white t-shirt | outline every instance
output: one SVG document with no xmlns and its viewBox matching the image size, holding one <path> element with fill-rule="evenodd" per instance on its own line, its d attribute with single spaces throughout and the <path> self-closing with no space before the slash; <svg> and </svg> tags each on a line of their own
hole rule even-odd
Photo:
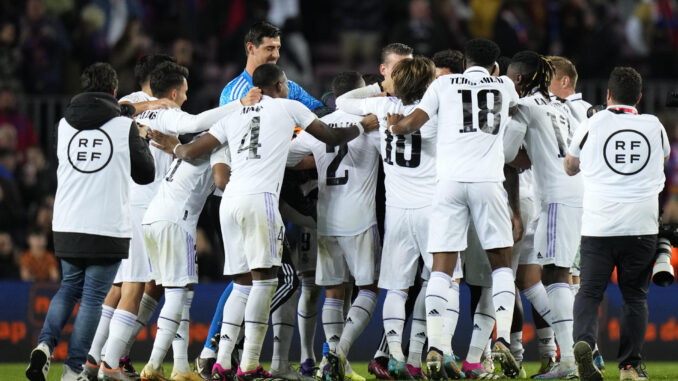
<svg viewBox="0 0 678 381">
<path fill-rule="evenodd" d="M 519 98 L 512 81 L 506 76 L 492 77 L 485 68 L 475 66 L 468 69 L 463 74 L 452 74 L 439 77 L 429 86 L 418 107 L 431 117 L 438 116 L 437 178 L 462 182 L 499 182 L 504 180 L 503 170 L 504 160 L 503 142 L 504 129 L 509 120 L 509 108 L 515 105 Z"/>
<path fill-rule="evenodd" d="M 430 118 L 418 131 L 407 135 L 393 135 L 387 131 L 387 125 L 386 121 L 387 113 L 409 115 L 418 107 L 419 102 L 405 106 L 400 99 L 393 97 L 374 97 L 358 99 L 352 98 L 347 92 L 348 97 L 341 96 L 336 102 L 348 112 L 360 115 L 371 113 L 377 116 L 380 124 L 379 129 L 379 148 L 383 161 L 385 176 L 386 204 L 394 207 L 412 209 L 426 207 L 431 205 L 435 191 L 436 177 L 436 149 L 437 117 Z"/>
<path fill-rule="evenodd" d="M 199 217 L 208 196 L 213 192 L 215 187 L 210 162 L 210 155 L 204 155 L 191 161 L 175 159 L 160 184 L 158 191 L 151 201 L 143 219 L 143 224 L 149 224 L 159 221 L 168 221 L 179 225 L 195 239 L 197 225 Z"/>
<path fill-rule="evenodd" d="M 634 107 L 619 105 L 597 113 L 581 124 L 574 134 L 568 153 L 580 159 L 580 168 L 584 183 L 582 236 L 612 236 L 658 234 L 658 195 L 665 185 L 664 160 L 670 153 L 670 146 L 664 127 L 654 115 L 638 115 Z"/>
<path fill-rule="evenodd" d="M 252 106 L 243 107 L 239 113 L 235 113 L 227 118 L 223 118 L 210 129 L 209 133 L 222 143 L 228 142 L 230 148 L 231 166 L 231 178 L 224 191 L 224 197 L 265 193 L 270 193 L 278 196 L 282 182 L 288 153 L 295 126 L 300 126 L 303 130 L 315 120 L 316 116 L 298 101 L 264 96 L 260 102 Z"/>
<path fill-rule="evenodd" d="M 537 92 L 532 95 L 520 99 L 519 106 L 510 121 L 506 131 L 505 144 L 519 146 L 524 144 L 531 161 L 534 174 L 535 193 L 542 203 L 559 203 L 575 207 L 581 207 L 583 192 L 582 175 L 568 176 L 564 171 L 564 161 L 572 134 L 578 124 L 571 115 L 568 108 L 560 101 L 547 99 L 541 93 Z"/>
<path fill-rule="evenodd" d="M 305 132 L 301 132 L 292 142 L 287 162 L 287 166 L 294 166 L 306 156 L 313 153 L 318 173 L 317 231 L 319 235 L 332 236 L 351 236 L 361 233 L 376 223 L 376 212 L 375 195 L 379 155 L 368 135 L 379 136 L 376 132 L 361 135 L 345 144 L 335 147 L 331 147 Z M 353 125 L 360 121 L 361 117 L 338 110 L 320 119 L 332 128 L 341 128 Z"/>
</svg>

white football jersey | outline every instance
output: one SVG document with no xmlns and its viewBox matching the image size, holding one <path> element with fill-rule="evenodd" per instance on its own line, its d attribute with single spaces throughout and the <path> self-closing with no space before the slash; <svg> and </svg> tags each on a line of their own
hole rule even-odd
<svg viewBox="0 0 678 381">
<path fill-rule="evenodd" d="M 172 162 L 170 169 L 164 176 L 155 195 L 150 203 L 143 220 L 142 224 L 149 224 L 159 221 L 168 221 L 179 225 L 195 239 L 197 223 L 207 197 L 213 192 L 215 187 L 210 162 L 210 155 L 204 155 L 191 161 L 176 159 Z"/>
<path fill-rule="evenodd" d="M 230 148 L 231 166 L 231 175 L 230 180 L 225 189 L 224 196 L 248 195 L 262 193 L 270 193 L 278 196 L 282 182 L 286 162 L 295 126 L 300 126 L 303 130 L 315 120 L 316 116 L 298 101 L 264 96 L 260 102 L 251 106 L 243 107 L 241 111 L 219 121 L 208 132 L 222 143 L 228 142 Z"/>
<path fill-rule="evenodd" d="M 510 122 L 506 132 L 506 140 L 524 144 L 531 161 L 534 174 L 535 194 L 542 203 L 560 203 L 575 207 L 581 207 L 583 191 L 582 179 L 580 175 L 568 176 L 564 169 L 564 161 L 572 134 L 578 124 L 564 104 L 556 100 L 546 99 L 539 91 L 520 99 L 518 107 Z"/>
<path fill-rule="evenodd" d="M 393 97 L 372 97 L 360 99 L 346 99 L 342 102 L 353 111 L 361 115 L 371 113 L 378 116 L 379 124 L 380 151 L 383 161 L 385 175 L 386 205 L 400 208 L 411 209 L 426 207 L 431 205 L 435 191 L 436 177 L 436 133 L 437 117 L 432 117 L 416 132 L 406 135 L 394 135 L 387 131 L 386 113 L 409 115 L 418 107 L 419 102 L 405 106 L 400 99 Z"/>
<path fill-rule="evenodd" d="M 499 182 L 504 180 L 503 169 L 504 163 L 503 138 L 505 126 L 509 120 L 509 108 L 515 105 L 519 98 L 512 81 L 506 76 L 492 77 L 485 68 L 475 66 L 468 69 L 462 74 L 452 74 L 439 77 L 429 86 L 418 107 L 431 117 L 438 116 L 437 175 L 438 179 L 447 179 L 460 182 Z"/>
<path fill-rule="evenodd" d="M 375 196 L 379 154 L 370 136 L 379 136 L 376 132 L 362 134 L 349 142 L 336 147 L 331 147 L 305 132 L 301 132 L 292 142 L 287 162 L 288 166 L 293 166 L 309 154 L 313 154 L 318 173 L 317 231 L 319 235 L 330 236 L 351 236 L 361 233 L 376 223 L 376 209 Z M 353 125 L 360 121 L 361 117 L 338 110 L 320 119 L 332 128 L 341 128 Z"/>
</svg>

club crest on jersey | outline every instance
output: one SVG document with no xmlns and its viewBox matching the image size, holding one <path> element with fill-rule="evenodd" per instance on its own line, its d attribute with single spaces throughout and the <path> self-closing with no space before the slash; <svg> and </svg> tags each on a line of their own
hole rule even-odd
<svg viewBox="0 0 678 381">
<path fill-rule="evenodd" d="M 650 156 L 650 147 L 649 140 L 639 131 L 628 129 L 615 132 L 609 136 L 603 147 L 603 152 L 606 164 L 614 172 L 621 175 L 633 175 L 641 171 L 648 163 Z"/>
<path fill-rule="evenodd" d="M 111 160 L 113 153 L 113 144 L 108 134 L 104 131 L 100 129 L 94 129 L 92 130 L 81 130 L 74 135 L 69 142 L 67 149 L 68 158 L 70 163 L 75 170 L 84 173 L 93 173 L 102 170 Z"/>
</svg>

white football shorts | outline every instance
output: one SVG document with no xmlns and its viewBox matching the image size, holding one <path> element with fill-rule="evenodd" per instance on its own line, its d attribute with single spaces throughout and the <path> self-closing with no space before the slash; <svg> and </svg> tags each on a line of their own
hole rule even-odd
<svg viewBox="0 0 678 381">
<path fill-rule="evenodd" d="M 512 268 L 515 275 L 519 265 L 539 264 L 537 257 L 537 252 L 534 248 L 534 235 L 539 219 L 538 204 L 530 197 L 520 199 L 521 211 L 521 218 L 524 231 L 522 239 L 514 244 L 512 254 Z"/>
<path fill-rule="evenodd" d="M 115 278 L 114 284 L 118 284 L 124 282 L 136 282 L 145 283 L 152 280 L 152 269 L 145 243 L 144 232 L 142 226 L 142 221 L 147 208 L 131 206 L 130 211 L 130 220 L 132 228 L 132 236 L 130 241 L 130 245 L 128 258 L 122 260 Z"/>
<path fill-rule="evenodd" d="M 253 269 L 261 269 L 281 266 L 284 235 L 284 225 L 278 209 L 278 198 L 269 192 L 249 195 L 223 197 L 220 206 L 220 220 L 225 251 L 224 275 L 232 275 L 248 273 Z"/>
<path fill-rule="evenodd" d="M 299 275 L 311 272 L 315 272 L 317 264 L 317 231 L 315 228 L 311 228 L 299 225 L 293 225 L 287 235 L 289 242 L 292 247 L 292 260 Z"/>
<path fill-rule="evenodd" d="M 195 240 L 193 236 L 175 223 L 167 221 L 157 221 L 150 224 L 143 225 L 145 240 L 151 264 L 154 270 L 152 274 L 156 284 L 166 287 L 181 287 L 198 283 L 198 271 Z"/>
<path fill-rule="evenodd" d="M 430 220 L 428 252 L 448 252 L 461 251 L 467 249 L 467 239 L 469 223 L 472 219 L 475 224 L 479 240 L 482 246 L 486 250 L 513 246 L 513 238 L 507 194 L 500 182 L 465 183 L 449 180 L 438 181 Z"/>
<path fill-rule="evenodd" d="M 539 220 L 535 233 L 534 243 L 539 262 L 542 266 L 554 264 L 559 267 L 571 268 L 573 264 L 580 244 L 583 208 L 579 207 L 574 207 L 563 204 L 553 203 L 545 204 L 542 204 Z"/>
<path fill-rule="evenodd" d="M 378 277 L 378 264 L 380 263 L 381 247 L 379 234 L 375 224 L 361 233 L 351 236 L 326 236 L 318 235 L 318 251 L 316 271 L 316 284 L 320 286 L 335 286 L 349 281 L 350 276 L 354 277 L 356 286 L 365 286 L 373 284 Z"/>
</svg>

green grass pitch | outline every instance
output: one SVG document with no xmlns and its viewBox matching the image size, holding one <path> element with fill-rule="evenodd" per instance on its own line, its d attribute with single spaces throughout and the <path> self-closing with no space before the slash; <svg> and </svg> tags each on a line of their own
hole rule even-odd
<svg viewBox="0 0 678 381">
<path fill-rule="evenodd" d="M 649 362 L 647 365 L 647 370 L 651 380 L 678 380 L 678 363 L 662 362 Z M 0 381 L 13 381 L 26 380 L 24 373 L 27 364 L 13 363 L 0 364 Z M 619 380 L 619 374 L 616 364 L 609 362 L 606 369 L 604 376 L 604 380 Z M 46 381 L 59 381 L 61 376 L 62 367 L 62 363 L 52 363 L 51 369 Z M 367 378 L 367 380 L 373 380 L 375 377 L 367 373 L 367 363 L 362 362 L 351 363 L 352 368 L 357 372 Z M 531 362 L 524 364 L 528 377 L 536 372 L 540 364 Z M 171 363 L 166 363 L 165 366 L 166 375 L 169 376 L 172 367 Z M 139 372 L 144 364 L 140 363 L 134 364 Z"/>
</svg>

